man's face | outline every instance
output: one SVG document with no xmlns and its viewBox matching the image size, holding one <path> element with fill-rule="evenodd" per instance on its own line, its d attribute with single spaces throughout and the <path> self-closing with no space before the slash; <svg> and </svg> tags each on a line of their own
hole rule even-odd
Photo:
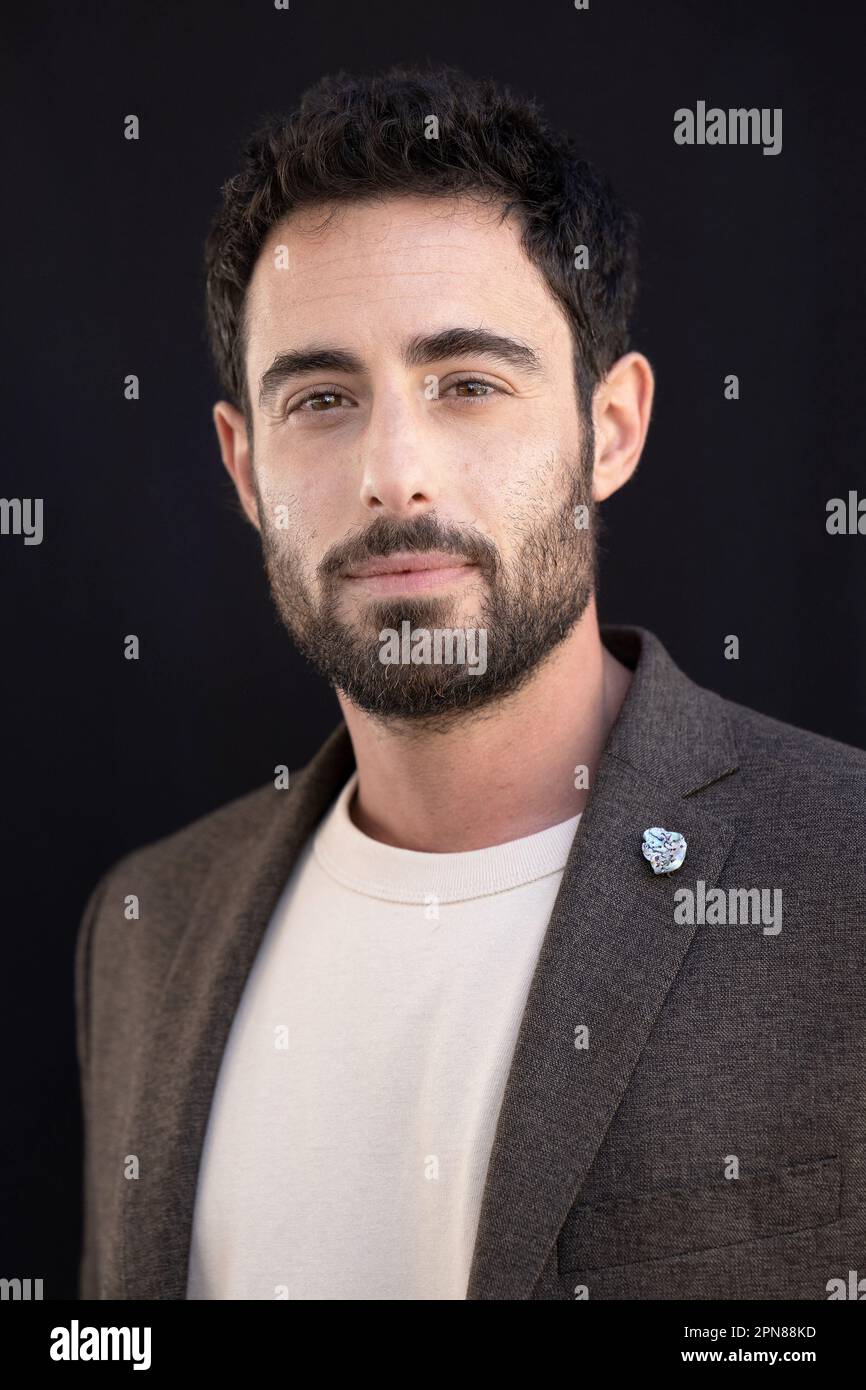
<svg viewBox="0 0 866 1390">
<path fill-rule="evenodd" d="M 516 225 L 471 202 L 404 198 L 341 207 L 324 227 L 328 209 L 305 210 L 273 230 L 256 266 L 247 295 L 247 369 L 254 434 L 254 493 L 268 576 L 277 609 L 300 649 L 322 674 L 360 708 L 385 718 L 432 722 L 477 708 L 516 689 L 568 634 L 590 600 L 594 581 L 595 515 L 592 494 L 593 437 L 578 415 L 569 327 L 543 280 L 521 250 Z M 437 663 L 417 643 L 415 661 L 401 661 L 382 633 L 403 631 L 458 629 L 468 635 L 467 660 L 456 646 Z M 383 558 L 391 567 L 421 563 L 441 568 L 371 576 Z"/>
</svg>

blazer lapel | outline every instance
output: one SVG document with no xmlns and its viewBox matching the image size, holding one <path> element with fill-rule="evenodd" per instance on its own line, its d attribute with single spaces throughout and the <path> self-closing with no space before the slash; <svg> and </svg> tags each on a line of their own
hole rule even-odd
<svg viewBox="0 0 866 1390">
<path fill-rule="evenodd" d="M 736 768 L 734 748 L 718 700 L 683 677 L 657 640 L 643 629 L 605 629 L 605 642 L 614 649 L 638 642 L 640 651 L 634 676 L 602 758 L 566 867 L 530 988 L 501 1107 L 485 1185 L 466 1298 L 527 1300 L 551 1252 L 559 1231 L 581 1189 L 697 928 L 674 924 L 675 891 L 703 879 L 708 890 L 715 885 L 735 838 L 735 826 L 705 810 L 691 794 Z M 685 864 L 675 874 L 655 876 L 639 850 L 643 831 L 654 824 L 682 832 L 688 843 Z M 575 1047 L 575 1029 L 588 1028 L 588 1048 Z"/>
<path fill-rule="evenodd" d="M 270 916 L 303 845 L 353 769 L 354 760 L 346 726 L 341 723 L 285 793 L 274 791 L 274 810 L 268 829 L 251 855 L 247 847 L 237 863 L 231 855 L 212 867 L 194 912 L 180 940 L 164 985 L 161 1006 L 139 1054 L 139 1070 L 129 1098 L 124 1142 L 140 1161 L 140 1178 L 122 1183 L 122 1297 L 128 1299 L 184 1299 L 198 1171 L 216 1079 L 235 1012 Z"/>
</svg>

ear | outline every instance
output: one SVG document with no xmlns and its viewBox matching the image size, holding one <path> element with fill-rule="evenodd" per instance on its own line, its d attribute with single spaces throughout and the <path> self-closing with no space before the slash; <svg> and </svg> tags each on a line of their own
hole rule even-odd
<svg viewBox="0 0 866 1390">
<path fill-rule="evenodd" d="M 247 517 L 256 529 L 260 529 L 257 501 L 254 484 L 252 463 L 247 432 L 242 412 L 228 402 L 220 400 L 213 407 L 213 416 L 223 463 L 234 482 L 240 502 Z"/>
<path fill-rule="evenodd" d="M 635 470 L 641 455 L 649 425 L 654 392 L 654 376 L 648 359 L 640 353 L 631 352 L 616 361 L 596 390 L 593 402 L 593 418 L 596 436 L 596 453 L 593 478 L 593 497 L 596 502 L 603 501 L 627 482 Z"/>
</svg>

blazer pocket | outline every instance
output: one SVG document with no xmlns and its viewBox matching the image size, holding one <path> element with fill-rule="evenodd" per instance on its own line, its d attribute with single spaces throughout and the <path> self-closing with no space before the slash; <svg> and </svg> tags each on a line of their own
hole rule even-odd
<svg viewBox="0 0 866 1390">
<path fill-rule="evenodd" d="M 604 1198 L 573 1205 L 556 1243 L 559 1273 L 622 1265 L 709 1250 L 825 1225 L 839 1218 L 841 1177 L 839 1155 L 793 1163 L 772 1172 L 735 1179 L 723 1179 L 705 1186 L 654 1191 L 645 1195 Z"/>
</svg>

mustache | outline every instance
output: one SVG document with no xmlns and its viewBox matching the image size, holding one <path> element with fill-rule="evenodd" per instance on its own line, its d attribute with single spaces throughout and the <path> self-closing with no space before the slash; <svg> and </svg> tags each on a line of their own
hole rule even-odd
<svg viewBox="0 0 866 1390">
<path fill-rule="evenodd" d="M 396 552 L 422 553 L 426 551 L 440 551 L 454 555 L 491 573 L 500 563 L 498 551 L 492 541 L 477 530 L 452 527 L 442 524 L 433 513 L 426 513 L 415 521 L 406 524 L 386 517 L 377 518 L 363 533 L 335 546 L 317 567 L 320 578 L 327 579 L 340 574 L 346 569 L 370 560 L 384 558 Z"/>
</svg>

